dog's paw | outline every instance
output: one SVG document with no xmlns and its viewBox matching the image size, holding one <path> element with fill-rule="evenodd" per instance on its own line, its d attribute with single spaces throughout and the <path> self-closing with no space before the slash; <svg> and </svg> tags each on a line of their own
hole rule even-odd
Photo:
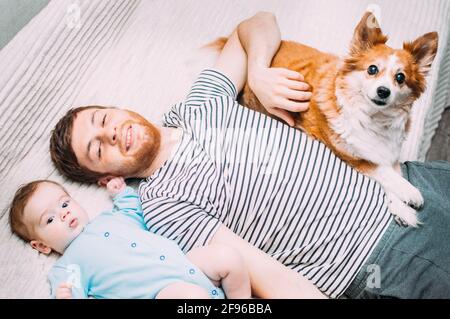
<svg viewBox="0 0 450 319">
<path fill-rule="evenodd" d="M 424 202 L 423 196 L 417 188 L 413 187 L 413 189 L 411 192 L 409 199 L 406 203 L 410 206 L 416 209 L 420 209 L 423 206 Z"/>
<path fill-rule="evenodd" d="M 396 197 L 404 203 L 417 209 L 421 208 L 423 206 L 424 200 L 419 190 L 411 184 L 408 180 L 404 178 L 392 169 L 392 167 L 380 166 L 374 171 L 371 176 L 381 184 L 385 190 L 386 194 L 391 194 Z"/>
<path fill-rule="evenodd" d="M 398 216 L 394 216 L 394 218 L 397 223 L 398 224 L 403 227 L 407 227 L 409 226 L 408 223 L 399 217 Z"/>
<path fill-rule="evenodd" d="M 391 195 L 392 196 L 388 196 L 388 202 L 389 200 L 388 206 L 391 213 L 395 216 L 395 220 L 402 226 L 409 226 L 417 228 L 422 223 L 418 220 L 416 211 L 410 207 L 401 200 L 395 196 Z"/>
<path fill-rule="evenodd" d="M 424 201 L 423 197 L 419 190 L 408 182 L 406 182 L 396 192 L 399 199 L 405 203 L 405 204 L 410 206 L 416 209 L 420 209 L 423 205 Z"/>
</svg>

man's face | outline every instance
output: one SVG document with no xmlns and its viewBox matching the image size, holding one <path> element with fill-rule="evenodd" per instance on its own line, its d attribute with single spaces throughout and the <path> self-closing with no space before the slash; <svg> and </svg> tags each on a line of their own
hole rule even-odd
<svg viewBox="0 0 450 319">
<path fill-rule="evenodd" d="M 71 144 L 80 165 L 93 171 L 107 175 L 121 176 L 126 177 L 140 177 L 139 174 L 150 166 L 159 149 L 160 141 L 160 134 L 157 128 L 138 114 L 131 111 L 112 108 L 102 109 L 93 108 L 82 111 L 78 113 L 73 123 Z"/>
</svg>

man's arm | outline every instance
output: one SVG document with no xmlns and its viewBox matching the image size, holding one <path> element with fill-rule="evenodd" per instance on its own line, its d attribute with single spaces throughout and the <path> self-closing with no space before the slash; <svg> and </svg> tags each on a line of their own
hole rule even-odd
<svg viewBox="0 0 450 319">
<path fill-rule="evenodd" d="M 235 234 L 214 217 L 193 203 L 181 201 L 172 197 L 165 198 L 159 197 L 148 198 L 141 196 L 142 204 L 146 210 L 144 214 L 145 224 L 148 230 L 158 235 L 162 235 L 176 242 L 183 251 L 187 253 L 196 247 L 208 245 L 223 245 L 231 247 L 239 253 L 243 258 L 248 270 L 254 295 L 263 298 L 321 298 L 325 297 L 312 283 L 297 272 L 288 268 Z"/>
<path fill-rule="evenodd" d="M 253 295 L 262 298 L 327 298 L 324 294 L 307 279 L 302 276 L 297 272 L 286 267 L 257 248 L 253 246 L 235 234 L 225 226 L 221 225 L 211 240 L 209 244 L 220 244 L 227 245 L 237 250 L 243 257 L 248 268 L 250 275 Z"/>
<path fill-rule="evenodd" d="M 308 107 L 308 102 L 311 97 L 309 85 L 305 83 L 302 75 L 294 71 L 282 68 L 270 68 L 271 62 L 281 43 L 280 32 L 275 17 L 271 13 L 261 12 L 240 23 L 231 35 L 221 52 L 214 68 L 227 75 L 235 85 L 237 92 L 241 92 L 247 80 L 250 87 L 268 112 L 282 119 L 290 125 L 294 126 L 294 119 L 288 111 L 295 112 L 305 111 Z"/>
<path fill-rule="evenodd" d="M 236 88 L 238 94 L 243 88 L 247 78 L 247 56 L 240 42 L 238 37 L 237 30 L 234 30 L 222 50 L 213 68 L 224 74 L 232 81 Z"/>
<path fill-rule="evenodd" d="M 282 119 L 291 126 L 295 125 L 292 115 L 286 111 L 297 112 L 301 112 L 307 110 L 309 101 L 312 95 L 308 84 L 304 82 L 304 78 L 300 73 L 290 70 L 282 68 L 270 68 L 272 59 L 278 50 L 281 43 L 280 32 L 274 15 L 267 12 L 260 12 L 251 18 L 240 23 L 237 28 L 240 41 L 248 57 L 248 82 L 251 89 L 268 112 Z"/>
</svg>

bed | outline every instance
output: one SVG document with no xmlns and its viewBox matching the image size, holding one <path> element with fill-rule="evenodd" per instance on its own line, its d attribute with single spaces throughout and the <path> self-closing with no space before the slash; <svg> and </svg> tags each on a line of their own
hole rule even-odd
<svg viewBox="0 0 450 319">
<path fill-rule="evenodd" d="M 207 61 L 196 61 L 197 48 L 219 36 L 228 35 L 239 22 L 260 10 L 275 12 L 284 39 L 296 40 L 325 51 L 345 54 L 355 26 L 367 7 L 374 0 L 304 0 L 300 1 L 254 0 L 209 1 L 205 0 L 113 0 L 63 0 L 53 0 L 19 32 L 9 44 L 0 51 L 0 163 L 2 191 L 0 195 L 0 298 L 45 298 L 50 295 L 46 275 L 56 257 L 40 255 L 10 233 L 8 223 L 8 207 L 14 193 L 19 185 L 35 179 L 49 178 L 65 184 L 72 195 L 93 214 L 111 205 L 105 191 L 94 186 L 80 185 L 66 180 L 57 173 L 51 163 L 48 150 L 50 131 L 61 116 L 71 107 L 91 104 L 119 106 L 137 111 L 158 124 L 164 112 L 174 103 L 184 98 L 194 75 L 203 67 L 209 66 Z M 379 0 L 382 28 L 390 37 L 389 45 L 400 47 L 403 40 L 411 40 L 427 32 L 437 30 L 440 36 L 439 51 L 434 63 L 427 91 L 414 106 L 411 132 L 402 150 L 402 160 L 424 160 L 434 132 L 446 104 L 450 86 L 450 0 L 401 0 L 397 1 Z"/>
</svg>

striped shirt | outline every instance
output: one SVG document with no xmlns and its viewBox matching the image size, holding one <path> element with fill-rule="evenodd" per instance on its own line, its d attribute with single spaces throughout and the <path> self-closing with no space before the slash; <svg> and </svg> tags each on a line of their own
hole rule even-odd
<svg viewBox="0 0 450 319">
<path fill-rule="evenodd" d="M 309 279 L 325 294 L 333 298 L 339 297 L 349 285 L 361 268 L 387 227 L 391 219 L 381 186 L 369 178 L 359 173 L 338 158 L 323 144 L 311 138 L 304 133 L 269 117 L 239 105 L 236 100 L 237 94 L 234 84 L 222 73 L 210 69 L 202 72 L 191 89 L 185 102 L 177 104 L 164 116 L 164 126 L 182 128 L 183 136 L 172 157 L 151 176 L 141 182 L 139 189 L 147 228 L 151 231 L 176 241 L 185 253 L 197 246 L 207 245 L 221 224 L 231 229 L 234 233 Z"/>
</svg>

